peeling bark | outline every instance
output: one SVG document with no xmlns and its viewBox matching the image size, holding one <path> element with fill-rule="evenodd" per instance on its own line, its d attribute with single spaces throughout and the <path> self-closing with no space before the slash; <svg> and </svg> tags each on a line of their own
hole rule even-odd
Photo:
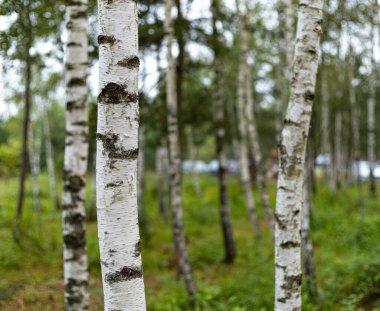
<svg viewBox="0 0 380 311">
<path fill-rule="evenodd" d="M 322 31 L 322 20 L 323 0 L 301 0 L 299 7 L 295 54 L 289 104 L 286 115 L 279 148 L 280 167 L 278 181 L 276 212 L 275 247 L 275 311 L 301 310 L 301 282 L 302 278 L 301 267 L 301 213 L 303 198 L 303 186 L 305 155 L 313 102 L 318 64 L 320 38 Z M 286 243 L 291 247 L 283 247 Z"/>
</svg>

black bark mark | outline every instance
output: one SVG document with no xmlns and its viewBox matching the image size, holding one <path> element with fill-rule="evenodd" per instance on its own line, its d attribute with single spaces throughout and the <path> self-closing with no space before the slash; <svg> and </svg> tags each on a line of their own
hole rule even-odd
<svg viewBox="0 0 380 311">
<path fill-rule="evenodd" d="M 141 241 L 139 241 L 135 244 L 135 248 L 134 255 L 136 257 L 140 256 L 141 252 Z"/>
<path fill-rule="evenodd" d="M 82 78 L 73 78 L 69 80 L 66 85 L 67 85 L 67 87 L 84 86 L 86 86 L 86 79 Z"/>
<path fill-rule="evenodd" d="M 123 67 L 126 67 L 131 69 L 138 68 L 140 64 L 140 61 L 138 57 L 136 56 L 129 56 L 131 57 L 127 57 L 117 63 L 119 65 Z"/>
<path fill-rule="evenodd" d="M 115 43 L 116 41 L 115 37 L 113 36 L 102 35 L 98 35 L 97 40 L 99 45 L 100 44 L 109 44 L 111 45 Z"/>
<path fill-rule="evenodd" d="M 126 102 L 130 102 L 134 103 L 138 101 L 138 93 L 128 92 L 123 89 L 125 88 L 116 83 L 111 82 L 106 85 L 101 91 L 98 97 L 98 101 L 103 103 L 106 104 L 117 104 Z"/>
<path fill-rule="evenodd" d="M 106 280 L 109 284 L 117 283 L 143 277 L 142 276 L 142 271 L 141 269 L 136 267 L 132 268 L 126 266 L 121 269 L 115 272 L 106 274 L 105 278 Z"/>
<path fill-rule="evenodd" d="M 114 159 L 137 159 L 139 151 L 138 148 L 129 150 L 123 150 L 122 146 L 117 146 L 118 139 L 118 135 L 114 134 L 103 134 L 97 133 L 96 138 L 97 136 L 97 139 L 101 140 L 103 144 L 103 147 L 108 154 L 109 158 Z"/>
</svg>

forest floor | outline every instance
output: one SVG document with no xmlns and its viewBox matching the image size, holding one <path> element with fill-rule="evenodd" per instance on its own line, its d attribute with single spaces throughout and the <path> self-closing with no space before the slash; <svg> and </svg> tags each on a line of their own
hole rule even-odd
<svg viewBox="0 0 380 311">
<path fill-rule="evenodd" d="M 214 176 L 201 176 L 202 196 L 197 198 L 187 175 L 184 179 L 184 211 L 185 226 L 191 260 L 198 288 L 199 310 L 232 311 L 273 310 L 274 269 L 273 264 L 273 241 L 267 228 L 257 191 L 255 195 L 263 234 L 261 238 L 254 237 L 250 227 L 239 183 L 236 178 L 229 178 L 229 197 L 238 252 L 238 257 L 233 265 L 223 264 L 223 251 L 217 200 L 217 184 Z M 317 279 L 318 283 L 318 297 L 313 299 L 307 293 L 307 288 L 303 292 L 303 310 L 380 310 L 380 200 L 366 196 L 364 209 L 359 209 L 356 188 L 348 187 L 340 190 L 332 196 L 323 185 L 318 185 L 313 201 L 312 237 L 314 242 Z M 12 237 L 13 218 L 15 212 L 17 189 L 17 179 L 0 179 L 0 310 L 10 311 L 63 310 L 61 215 L 52 207 L 46 175 L 41 175 L 40 180 L 42 213 L 39 220 L 33 211 L 33 196 L 29 179 L 24 214 L 20 225 L 19 238 L 17 244 Z M 176 264 L 173 258 L 170 222 L 163 221 L 158 214 L 158 208 L 155 176 L 148 173 L 145 198 L 147 215 L 147 221 L 141 229 L 143 241 L 142 251 L 148 310 L 166 311 L 189 310 L 183 284 L 176 280 Z M 90 310 L 102 310 L 102 293 L 96 223 L 88 222 L 88 237 L 91 302 Z M 271 186 L 271 198 L 274 206 L 275 187 Z M 89 184 L 88 197 L 92 190 Z"/>
</svg>

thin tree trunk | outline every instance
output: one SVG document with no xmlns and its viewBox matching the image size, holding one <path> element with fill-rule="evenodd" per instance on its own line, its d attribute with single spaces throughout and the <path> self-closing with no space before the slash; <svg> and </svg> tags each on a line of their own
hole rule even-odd
<svg viewBox="0 0 380 311">
<path fill-rule="evenodd" d="M 165 28 L 167 43 L 167 59 L 168 63 L 167 76 L 167 97 L 168 119 L 168 125 L 170 169 L 170 186 L 173 222 L 173 235 L 175 251 L 179 261 L 179 267 L 184 279 L 187 292 L 192 303 L 194 303 L 196 291 L 195 284 L 193 278 L 187 250 L 183 227 L 183 217 L 181 191 L 181 162 L 179 137 L 178 116 L 178 111 L 176 85 L 175 64 L 172 53 L 172 47 L 174 32 L 171 11 L 173 5 L 171 0 L 165 0 Z"/>
<path fill-rule="evenodd" d="M 87 103 L 87 86 L 86 81 L 88 64 L 87 47 L 87 0 L 68 1 L 66 13 L 67 40 L 65 54 L 65 61 L 66 73 L 65 77 L 66 89 L 66 132 L 64 166 L 64 185 L 62 205 L 63 211 L 63 230 L 64 250 L 63 254 L 64 262 L 65 310 L 86 310 L 89 306 L 88 279 L 88 270 L 86 246 L 86 236 L 85 193 L 88 151 L 88 126 Z"/>
<path fill-rule="evenodd" d="M 251 68 L 247 67 L 247 75 L 245 81 L 246 87 L 247 100 L 247 104 L 245 114 L 247 118 L 249 142 L 250 141 L 251 152 L 254 156 L 254 160 L 257 171 L 257 181 L 258 189 L 260 193 L 262 203 L 264 208 L 264 212 L 269 223 L 269 226 L 272 232 L 274 231 L 274 219 L 272 207 L 270 202 L 268 193 L 266 185 L 266 173 L 265 164 L 263 163 L 262 156 L 258 134 L 256 124 L 256 119 L 254 113 L 254 106 L 252 90 L 252 80 L 250 74 L 250 69 Z"/>
<path fill-rule="evenodd" d="M 334 153 L 334 182 L 338 188 L 340 188 L 342 182 L 341 178 L 342 170 L 342 125 L 343 121 L 342 116 L 342 112 L 338 111 L 335 116 L 335 131 L 334 146 L 335 144 Z"/>
<path fill-rule="evenodd" d="M 224 109 L 222 94 L 223 90 L 222 73 L 221 46 L 219 40 L 219 35 L 216 24 L 220 16 L 220 5 L 219 0 L 212 0 L 211 4 L 212 20 L 213 33 L 212 35 L 214 55 L 214 62 L 213 66 L 214 76 L 214 92 L 213 103 L 214 125 L 216 144 L 216 154 L 218 161 L 219 201 L 220 205 L 220 214 L 223 237 L 225 252 L 225 262 L 232 263 L 236 256 L 236 246 L 232 226 L 228 202 L 227 183 L 227 162 L 224 143 L 225 143 L 225 131 L 224 124 L 225 120 Z"/>
<path fill-rule="evenodd" d="M 275 257 L 275 310 L 281 311 L 292 310 L 301 310 L 301 285 L 302 281 L 301 264 L 301 220 L 303 196 L 303 183 L 305 155 L 315 89 L 316 77 L 317 72 L 322 19 L 323 0 L 301 0 L 299 8 L 296 44 L 289 105 L 287 111 L 279 147 L 280 161 L 277 193 L 276 214 Z"/>
<path fill-rule="evenodd" d="M 33 128 L 32 124 L 30 124 L 29 133 L 28 131 L 29 137 L 29 155 L 30 165 L 32 176 L 33 195 L 34 199 L 34 209 L 37 214 L 40 214 L 41 209 L 40 202 L 40 194 L 38 176 L 40 172 L 40 143 L 36 142 L 35 138 L 34 137 Z"/>
<path fill-rule="evenodd" d="M 198 174 L 196 170 L 196 150 L 194 144 L 192 127 L 190 126 L 189 125 L 186 129 L 187 142 L 188 144 L 189 160 L 191 161 L 190 174 L 191 174 L 193 187 L 196 194 L 199 198 L 201 195 L 201 189 L 200 187 Z"/>
<path fill-rule="evenodd" d="M 54 159 L 53 149 L 50 130 L 49 120 L 48 113 L 45 107 L 43 114 L 43 124 L 45 140 L 46 160 L 47 167 L 49 179 L 49 183 L 51 196 L 53 201 L 55 205 L 56 210 L 60 210 L 60 201 L 57 192 L 56 179 Z"/>
<path fill-rule="evenodd" d="M 167 200 L 169 192 L 168 186 L 169 178 L 168 169 L 169 171 L 168 159 L 166 139 L 161 139 L 161 143 L 157 149 L 156 154 L 156 160 L 157 182 L 158 197 L 159 207 L 159 212 L 161 217 L 165 220 L 168 218 L 168 200 Z"/>
<path fill-rule="evenodd" d="M 322 154 L 328 157 L 329 161 L 328 165 L 326 166 L 324 171 L 325 179 L 329 183 L 329 188 L 331 192 L 335 191 L 335 187 L 333 175 L 333 162 L 331 150 L 330 135 L 330 120 L 329 97 L 329 93 L 328 82 L 327 69 L 323 67 L 321 74 L 321 94 L 322 116 Z"/>
<path fill-rule="evenodd" d="M 142 225 L 146 225 L 146 214 L 145 210 L 144 193 L 144 145 L 144 127 L 140 125 L 139 130 L 139 143 L 138 141 L 139 146 L 138 167 L 137 167 L 138 189 L 138 204 L 139 216 L 139 220 Z"/>
<path fill-rule="evenodd" d="M 372 44 L 371 49 L 372 56 L 371 61 L 371 76 L 369 84 L 369 98 L 367 104 L 367 115 L 368 137 L 368 159 L 370 167 L 370 174 L 369 178 L 370 188 L 370 192 L 372 195 L 376 195 L 376 184 L 374 174 L 374 169 L 376 160 L 375 147 L 376 142 L 375 123 L 376 88 L 375 83 L 375 63 L 374 48 L 374 44 Z M 372 37 L 374 41 L 374 34 L 375 36 L 374 26 L 372 26 Z"/>
<path fill-rule="evenodd" d="M 89 208 L 88 219 L 89 221 L 93 221 L 96 220 L 96 152 L 94 152 L 92 162 L 93 163 L 92 168 L 92 177 L 93 183 L 92 181 L 91 195 Z"/>
<path fill-rule="evenodd" d="M 178 122 L 181 126 L 182 123 L 181 121 L 183 102 L 183 88 L 185 76 L 185 61 L 186 53 L 185 49 L 184 26 L 184 21 L 181 4 L 183 2 L 180 0 L 175 0 L 175 4 L 177 9 L 177 30 L 175 33 L 177 34 L 178 52 L 176 71 L 176 85 L 178 113 Z M 182 137 L 181 128 L 179 126 L 179 137 Z"/>
<path fill-rule="evenodd" d="M 267 219 L 269 223 L 269 226 L 273 234 L 274 228 L 274 220 L 272 208 L 270 203 L 266 185 L 266 172 L 265 165 L 262 160 L 262 156 L 257 128 L 257 125 L 254 110 L 254 105 L 252 85 L 251 67 L 246 58 L 245 73 L 245 79 L 244 77 L 245 85 L 245 92 L 247 103 L 245 107 L 244 115 L 246 116 L 247 122 L 247 129 L 249 144 L 254 160 L 255 167 L 257 171 L 257 183 L 265 213 Z M 250 13 L 249 6 L 249 1 L 245 0 L 246 14 Z M 244 30 L 248 34 L 247 24 Z"/>
<path fill-rule="evenodd" d="M 104 309 L 108 311 L 115 310 L 146 310 L 146 305 L 141 256 L 141 244 L 138 225 L 137 176 L 139 113 L 138 94 L 138 76 L 140 61 L 138 57 L 138 13 L 136 1 L 128 0 L 118 1 L 98 1 L 100 32 L 98 37 L 99 49 L 99 84 L 98 111 L 97 150 L 97 199 L 98 225 L 100 252 L 104 293 Z"/>
<path fill-rule="evenodd" d="M 364 206 L 364 200 L 362 182 L 361 178 L 360 173 L 359 161 L 361 160 L 360 135 L 360 129 L 359 125 L 360 117 L 360 112 L 357 106 L 356 96 L 355 91 L 355 87 L 353 84 L 354 75 L 353 72 L 353 60 L 350 56 L 349 66 L 348 68 L 349 90 L 349 97 L 351 112 L 351 126 L 353 135 L 353 139 L 352 143 L 353 145 L 353 150 L 354 166 L 355 172 L 354 174 L 356 183 L 358 188 L 359 206 L 360 210 L 362 210 Z M 350 54 L 351 52 L 351 45 L 350 47 Z"/>
<path fill-rule="evenodd" d="M 310 234 L 311 229 L 312 203 L 312 185 L 313 163 L 313 158 L 309 147 L 308 153 L 306 157 L 305 169 L 304 190 L 304 202 L 302 208 L 302 222 L 301 226 L 302 246 L 302 254 L 304 271 L 306 279 L 307 286 L 309 294 L 312 299 L 316 298 L 317 292 L 317 286 L 316 282 L 315 269 L 313 249 L 313 243 Z"/>
<path fill-rule="evenodd" d="M 31 71 L 32 63 L 30 52 L 33 40 L 32 28 L 30 16 L 30 0 L 26 2 L 26 10 L 25 14 L 26 28 L 25 56 L 25 79 L 24 102 L 24 114 L 22 132 L 22 141 L 21 162 L 20 169 L 19 190 L 17 202 L 17 218 L 21 218 L 23 210 L 24 199 L 25 189 L 25 182 L 27 170 L 28 156 L 28 133 L 30 120 L 31 102 L 31 93 L 30 91 L 32 75 Z"/>
<path fill-rule="evenodd" d="M 236 6 L 239 19 L 239 30 L 240 34 L 239 49 L 240 56 L 238 69 L 237 86 L 237 115 L 238 127 L 239 149 L 240 176 L 246 205 L 253 230 L 257 232 L 260 231 L 256 212 L 255 203 L 252 194 L 252 188 L 249 170 L 248 148 L 247 141 L 247 124 L 245 115 L 247 103 L 245 100 L 245 87 L 246 71 L 248 52 L 248 32 L 246 28 L 246 22 L 247 16 L 244 16 L 241 12 L 240 1 L 236 0 Z"/>
</svg>

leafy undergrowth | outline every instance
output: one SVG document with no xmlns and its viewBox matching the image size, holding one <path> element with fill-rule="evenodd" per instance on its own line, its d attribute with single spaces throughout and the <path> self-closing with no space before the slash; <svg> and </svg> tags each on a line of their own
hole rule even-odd
<svg viewBox="0 0 380 311">
<path fill-rule="evenodd" d="M 258 194 L 254 192 L 263 233 L 261 238 L 255 237 L 247 219 L 247 214 L 238 180 L 230 178 L 229 197 L 238 252 L 238 256 L 233 266 L 223 263 L 223 248 L 218 209 L 216 179 L 211 176 L 201 176 L 202 196 L 197 197 L 188 178 L 184 177 L 184 216 L 188 247 L 198 290 L 199 310 L 225 311 L 272 310 L 274 278 L 273 263 L 273 243 L 265 221 Z M 322 184 L 314 195 L 313 210 L 313 229 L 312 236 L 314 241 L 318 288 L 318 297 L 309 297 L 305 289 L 303 295 L 303 310 L 380 310 L 380 208 L 378 199 L 366 196 L 364 209 L 359 209 L 357 193 L 354 187 L 348 187 L 331 196 Z M 46 175 L 41 175 L 40 180 L 42 213 L 40 218 L 33 212 L 33 196 L 29 180 L 24 214 L 18 232 L 13 221 L 17 192 L 17 179 L 0 180 L 0 310 L 63 310 L 61 216 L 52 207 Z M 148 310 L 167 311 L 190 310 L 182 282 L 177 280 L 177 266 L 173 257 L 170 221 L 165 221 L 159 216 L 155 176 L 148 173 L 145 203 L 147 219 L 142 228 L 144 273 Z M 96 223 L 88 223 L 88 242 L 91 302 L 90 310 L 102 310 L 102 293 Z M 275 190 L 273 185 L 270 190 L 273 205 Z"/>
</svg>

